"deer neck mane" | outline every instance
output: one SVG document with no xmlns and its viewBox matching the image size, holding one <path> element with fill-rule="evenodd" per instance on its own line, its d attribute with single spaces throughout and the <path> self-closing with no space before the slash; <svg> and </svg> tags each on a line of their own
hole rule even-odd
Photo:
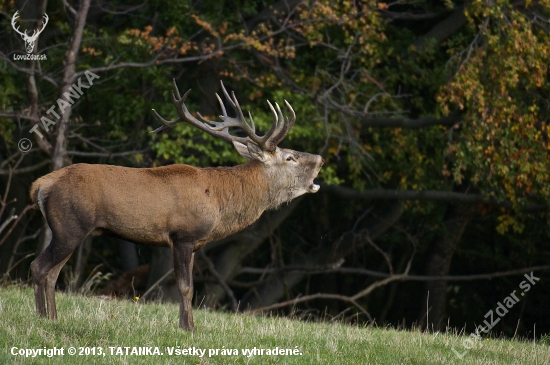
<svg viewBox="0 0 550 365">
<path fill-rule="evenodd" d="M 237 231 L 244 228 L 257 220 L 264 211 L 274 207 L 273 200 L 276 195 L 274 183 L 272 179 L 267 173 L 262 163 L 256 160 L 251 160 L 248 163 L 231 167 L 223 167 L 209 168 L 205 169 L 210 176 L 211 186 L 211 192 L 218 202 L 220 215 L 220 221 L 221 225 L 218 229 L 224 231 L 224 227 L 232 227 L 231 231 Z"/>
<path fill-rule="evenodd" d="M 269 209 L 270 205 L 269 201 L 273 191 L 272 182 L 268 180 L 268 176 L 261 162 L 256 160 L 252 160 L 247 163 L 231 167 L 223 167 L 209 168 L 211 175 L 211 181 L 217 185 L 214 193 L 218 199 L 221 207 L 240 206 L 238 209 L 242 211 L 250 209 L 255 210 L 264 210 Z"/>
</svg>

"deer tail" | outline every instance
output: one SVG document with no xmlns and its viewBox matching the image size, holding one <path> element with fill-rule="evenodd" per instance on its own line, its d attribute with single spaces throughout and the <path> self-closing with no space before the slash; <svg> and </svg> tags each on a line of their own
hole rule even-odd
<svg viewBox="0 0 550 365">
<path fill-rule="evenodd" d="M 38 201 L 38 195 L 40 187 L 40 179 L 38 179 L 31 185 L 30 194 L 31 201 L 36 205 Z"/>
<path fill-rule="evenodd" d="M 54 182 L 58 179 L 59 173 L 54 172 L 40 178 L 33 182 L 30 189 L 30 198 L 34 205 L 38 207 L 44 215 L 44 201 L 48 194 L 49 188 L 52 184 Z"/>
</svg>

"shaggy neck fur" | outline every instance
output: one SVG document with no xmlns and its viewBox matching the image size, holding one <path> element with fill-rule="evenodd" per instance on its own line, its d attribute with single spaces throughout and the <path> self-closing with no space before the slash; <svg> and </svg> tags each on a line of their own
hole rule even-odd
<svg viewBox="0 0 550 365">
<path fill-rule="evenodd" d="M 215 231 L 216 237 L 239 231 L 254 222 L 266 210 L 275 208 L 285 201 L 286 195 L 278 191 L 278 181 L 274 176 L 270 176 L 260 161 L 252 160 L 245 164 L 232 167 L 223 167 L 203 169 L 208 174 L 211 187 L 207 187 L 219 205 L 220 223 Z"/>
</svg>

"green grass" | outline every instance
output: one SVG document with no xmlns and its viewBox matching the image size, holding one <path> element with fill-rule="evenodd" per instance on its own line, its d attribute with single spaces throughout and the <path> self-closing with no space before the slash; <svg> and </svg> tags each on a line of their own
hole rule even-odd
<svg viewBox="0 0 550 365">
<path fill-rule="evenodd" d="M 505 340 L 484 340 L 468 343 L 469 337 L 393 330 L 383 328 L 350 326 L 339 323 L 316 323 L 244 314 L 229 314 L 196 309 L 194 313 L 196 332 L 192 334 L 178 330 L 178 307 L 172 304 L 148 304 L 56 293 L 59 321 L 50 321 L 36 317 L 32 289 L 22 286 L 0 287 L 0 364 L 149 364 L 383 364 L 550 364 L 550 350 L 548 344 Z M 27 358 L 10 354 L 13 347 L 22 349 L 63 347 L 65 355 L 52 357 L 40 356 Z M 126 347 L 158 347 L 162 355 L 111 355 L 109 347 Z M 277 348 L 298 350 L 302 355 L 253 356 L 249 357 L 242 355 L 242 350 L 255 348 L 267 350 Z M 101 347 L 106 356 L 71 356 L 66 353 L 71 345 L 79 351 L 79 347 L 97 347 Z M 168 355 L 166 347 L 207 349 L 204 357 Z M 236 349 L 240 355 L 221 355 L 221 349 Z M 220 349 L 218 355 L 209 356 L 209 349 Z M 466 352 L 461 360 L 452 350 L 453 346 L 459 353 Z M 464 348 L 464 344 L 473 346 L 469 351 Z"/>
</svg>

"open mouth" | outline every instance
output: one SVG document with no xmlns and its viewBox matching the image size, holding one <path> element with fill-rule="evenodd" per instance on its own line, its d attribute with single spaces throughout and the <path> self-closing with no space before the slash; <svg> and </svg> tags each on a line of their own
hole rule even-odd
<svg viewBox="0 0 550 365">
<path fill-rule="evenodd" d="M 315 193 L 319 191 L 320 187 L 320 185 L 314 183 L 314 178 L 317 177 L 318 174 L 323 164 L 324 160 L 321 159 L 321 161 L 317 168 L 316 173 L 315 171 L 315 175 L 311 180 L 308 189 L 310 193 Z"/>
<path fill-rule="evenodd" d="M 308 186 L 308 191 L 311 193 L 315 193 L 319 191 L 320 187 L 320 185 L 314 183 L 314 180 L 317 176 L 324 162 L 324 161 L 319 155 L 319 161 L 317 165 L 315 170 L 314 175 L 310 181 L 309 188 Z"/>
<path fill-rule="evenodd" d="M 308 188 L 309 192 L 312 193 L 317 193 L 320 188 L 320 186 L 314 183 L 312 178 L 312 180 Z"/>
</svg>

